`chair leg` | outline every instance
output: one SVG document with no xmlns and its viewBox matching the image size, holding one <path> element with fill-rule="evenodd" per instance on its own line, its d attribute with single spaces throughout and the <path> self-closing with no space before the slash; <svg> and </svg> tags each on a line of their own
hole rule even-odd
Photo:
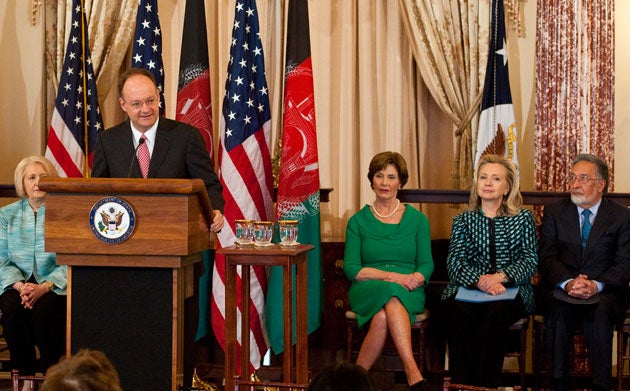
<svg viewBox="0 0 630 391">
<path fill-rule="evenodd" d="M 617 332 L 617 391 L 623 391 L 624 381 L 624 373 L 626 358 L 627 360 L 626 352 L 628 340 L 628 335 L 625 331 L 623 327 L 620 327 Z"/>
<path fill-rule="evenodd" d="M 527 328 L 523 328 L 520 332 L 520 350 L 518 358 L 519 373 L 520 379 L 520 383 L 521 387 L 525 388 L 526 367 L 526 360 L 527 338 Z"/>
<path fill-rule="evenodd" d="M 347 342 L 346 355 L 346 359 L 348 362 L 352 362 L 353 339 L 353 333 L 354 327 L 350 324 L 348 324 L 347 329 Z"/>
<path fill-rule="evenodd" d="M 12 384 L 13 390 L 17 390 L 19 391 L 19 372 L 17 369 L 13 369 L 12 372 Z"/>
<path fill-rule="evenodd" d="M 424 377 L 425 367 L 425 326 L 421 325 L 419 329 L 419 349 L 418 353 L 419 357 L 418 364 L 420 370 L 423 374 Z"/>
<path fill-rule="evenodd" d="M 533 354 L 532 367 L 534 375 L 534 391 L 540 391 L 540 370 L 541 362 L 540 364 L 541 356 L 541 348 L 542 330 L 540 330 L 541 325 L 534 321 L 533 334 Z"/>
<path fill-rule="evenodd" d="M 621 350 L 623 346 L 622 337 L 623 339 L 622 331 L 618 329 L 617 334 L 617 368 L 616 372 L 617 380 L 617 390 L 621 390 L 623 382 L 622 376 L 624 363 L 622 358 L 623 356 Z"/>
</svg>

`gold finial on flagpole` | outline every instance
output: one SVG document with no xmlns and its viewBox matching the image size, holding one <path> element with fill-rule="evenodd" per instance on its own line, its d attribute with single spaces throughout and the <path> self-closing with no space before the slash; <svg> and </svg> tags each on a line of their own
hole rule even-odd
<svg viewBox="0 0 630 391">
<path fill-rule="evenodd" d="M 264 386 L 256 386 L 255 389 L 257 391 L 278 391 L 278 387 Z M 261 382 L 261 380 L 256 371 L 254 371 L 251 375 L 251 381 L 256 382 Z"/>
<path fill-rule="evenodd" d="M 207 391 L 217 391 L 217 386 L 211 383 L 206 382 L 201 379 L 198 374 L 196 368 L 194 368 L 192 378 L 192 388 Z"/>
</svg>

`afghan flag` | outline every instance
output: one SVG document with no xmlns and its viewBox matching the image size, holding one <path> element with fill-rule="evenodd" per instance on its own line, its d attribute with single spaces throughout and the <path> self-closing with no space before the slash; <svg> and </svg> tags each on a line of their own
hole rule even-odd
<svg viewBox="0 0 630 391">
<path fill-rule="evenodd" d="M 312 244 L 315 248 L 307 253 L 308 275 L 308 330 L 309 334 L 318 328 L 321 322 L 322 310 L 322 288 L 319 180 L 319 172 L 312 67 L 310 49 L 308 7 L 307 0 L 294 0 L 289 3 L 287 37 L 282 140 L 282 146 L 276 208 L 276 220 L 299 220 L 298 241 L 304 244 Z M 275 354 L 283 352 L 283 283 L 281 267 L 272 267 L 268 287 L 266 310 L 266 325 L 270 343 Z M 295 334 L 291 338 L 295 344 Z"/>
<path fill-rule="evenodd" d="M 213 164 L 214 160 L 213 127 L 211 99 L 211 87 L 209 72 L 209 62 L 204 0 L 187 0 L 186 4 L 179 71 L 176 115 L 176 119 L 196 127 L 201 133 Z"/>
<path fill-rule="evenodd" d="M 213 129 L 209 70 L 208 47 L 206 29 L 205 8 L 203 0 L 187 0 L 186 3 L 180 61 L 176 110 L 176 120 L 192 125 L 200 131 L 212 162 L 214 165 Z M 199 314 L 196 341 L 206 336 L 211 328 L 210 321 L 210 311 L 211 279 L 214 257 L 214 251 L 207 250 L 202 252 L 202 258 L 204 271 L 199 280 Z"/>
</svg>

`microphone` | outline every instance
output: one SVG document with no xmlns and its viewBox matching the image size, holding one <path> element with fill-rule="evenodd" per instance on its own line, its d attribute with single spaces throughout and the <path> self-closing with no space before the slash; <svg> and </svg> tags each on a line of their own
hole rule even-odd
<svg viewBox="0 0 630 391">
<path fill-rule="evenodd" d="M 137 152 L 139 147 L 145 142 L 145 138 L 140 138 L 139 141 L 138 145 L 134 150 L 133 156 L 129 167 L 127 178 L 130 178 L 130 176 L 134 161 L 137 161 Z"/>
</svg>

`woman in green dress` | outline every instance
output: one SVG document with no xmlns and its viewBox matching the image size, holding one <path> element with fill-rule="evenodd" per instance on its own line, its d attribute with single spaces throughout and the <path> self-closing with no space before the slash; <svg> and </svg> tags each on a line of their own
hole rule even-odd
<svg viewBox="0 0 630 391">
<path fill-rule="evenodd" d="M 403 364 L 410 390 L 427 390 L 427 384 L 412 354 L 411 339 L 411 326 L 417 314 L 424 312 L 425 294 L 424 289 L 434 268 L 431 252 L 429 224 L 425 214 L 408 205 L 402 205 L 397 198 L 397 191 L 406 184 L 408 177 L 406 162 L 400 154 L 393 152 L 382 152 L 373 157 L 369 167 L 368 178 L 375 193 L 375 200 L 350 218 L 347 225 L 344 264 L 345 275 L 353 282 L 349 291 L 350 308 L 356 313 L 359 327 L 369 322 L 369 329 L 361 347 L 356 363 L 368 371 L 380 356 L 387 336 L 391 336 Z"/>
</svg>

